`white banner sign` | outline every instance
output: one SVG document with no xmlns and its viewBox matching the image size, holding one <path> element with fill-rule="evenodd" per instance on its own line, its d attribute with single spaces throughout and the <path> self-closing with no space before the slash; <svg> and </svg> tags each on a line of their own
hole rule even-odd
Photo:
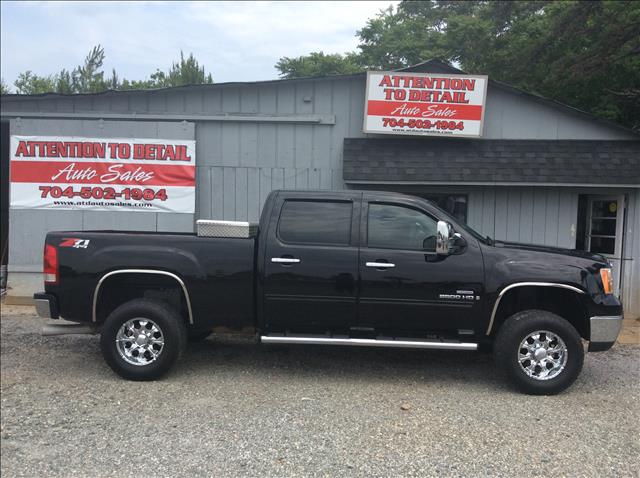
<svg viewBox="0 0 640 478">
<path fill-rule="evenodd" d="M 11 208 L 64 209 L 111 211 L 135 211 L 195 213 L 195 140 L 140 139 L 31 136 L 11 136 L 11 181 L 10 202 Z"/>
<path fill-rule="evenodd" d="M 426 73 L 380 72 L 368 72 L 367 77 L 366 95 L 363 132 L 368 133 L 469 137 L 480 137 L 482 133 L 487 83 L 487 76 L 457 75 Z"/>
</svg>

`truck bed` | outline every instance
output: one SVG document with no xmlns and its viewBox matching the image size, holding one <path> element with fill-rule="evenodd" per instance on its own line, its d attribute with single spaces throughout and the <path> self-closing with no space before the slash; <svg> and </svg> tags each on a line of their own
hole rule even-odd
<svg viewBox="0 0 640 478">
<path fill-rule="evenodd" d="M 199 237 L 191 233 L 128 232 L 122 231 L 66 231 L 47 234 L 46 242 L 57 247 L 60 266 L 60 281 L 65 286 L 49 285 L 46 290 L 56 296 L 65 319 L 81 322 L 100 321 L 100 296 L 95 309 L 93 303 L 96 289 L 105 285 L 107 281 L 116 280 L 123 281 L 124 293 L 130 276 L 130 287 L 141 287 L 140 273 L 136 276 L 123 271 L 161 271 L 178 276 L 185 284 L 189 294 L 193 325 L 206 327 L 216 325 L 238 328 L 255 325 L 254 297 L 255 291 L 254 267 L 256 244 L 255 238 L 221 238 Z M 97 317 L 86 317 L 89 310 L 94 311 Z M 151 281 L 159 279 L 159 275 L 149 275 Z M 115 271 L 121 271 L 108 277 L 104 279 L 106 275 Z M 79 244 L 69 239 L 83 240 Z"/>
</svg>

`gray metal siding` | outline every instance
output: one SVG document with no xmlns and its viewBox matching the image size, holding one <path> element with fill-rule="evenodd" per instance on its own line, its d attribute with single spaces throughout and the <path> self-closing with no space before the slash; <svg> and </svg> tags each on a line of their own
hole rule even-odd
<svg viewBox="0 0 640 478">
<path fill-rule="evenodd" d="M 640 318 L 640 194 L 636 191 L 628 194 L 627 214 L 625 226 L 625 235 L 622 276 L 622 281 L 623 285 L 622 294 L 623 303 L 625 310 L 625 317 L 630 318 L 635 317 Z"/>
<path fill-rule="evenodd" d="M 572 113 L 563 108 L 551 108 L 526 96 L 510 93 L 493 86 L 488 86 L 483 137 L 487 139 L 539 139 L 602 140 L 620 140 L 639 139 L 632 133 L 606 126 L 584 117 Z"/>
<path fill-rule="evenodd" d="M 257 221 L 262 205 L 270 190 L 281 188 L 300 189 L 344 189 L 342 177 L 342 141 L 344 137 L 362 136 L 361 129 L 364 104 L 364 85 L 359 80 L 339 81 L 325 81 L 255 86 L 244 88 L 221 88 L 221 93 L 201 105 L 210 109 L 204 112 L 255 113 L 263 115 L 300 114 L 333 114 L 337 117 L 334 125 L 198 122 L 196 128 L 198 167 L 197 216 L 201 218 L 218 218 Z"/>
<path fill-rule="evenodd" d="M 578 199 L 578 193 L 566 189 L 546 187 L 475 187 L 477 188 L 461 189 L 469 195 L 468 212 L 468 224 L 482 234 L 487 235 L 499 240 L 541 244 L 558 247 L 575 248 L 575 240 Z"/>
</svg>

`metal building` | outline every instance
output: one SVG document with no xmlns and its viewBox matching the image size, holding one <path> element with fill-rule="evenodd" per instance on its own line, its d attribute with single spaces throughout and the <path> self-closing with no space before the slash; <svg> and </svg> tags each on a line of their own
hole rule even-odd
<svg viewBox="0 0 640 478">
<path fill-rule="evenodd" d="M 196 214 L 12 209 L 2 224 L 3 240 L 8 226 L 8 300 L 19 301 L 42 288 L 42 244 L 46 231 L 104 229 L 163 231 L 192 231 L 197 218 L 216 218 L 257 221 L 265 196 L 273 189 L 379 189 L 406 192 L 432 199 L 483 234 L 497 239 L 590 250 L 604 254 L 611 260 L 627 317 L 640 316 L 640 135 L 577 110 L 490 79 L 486 99 L 482 138 L 400 137 L 363 133 L 366 74 L 313 78 L 191 86 L 154 90 L 109 92 L 90 95 L 3 95 L 1 105 L 2 122 L 3 212 L 7 204 L 9 150 L 6 146 L 10 135 L 72 136 L 106 138 L 161 138 L 196 140 Z M 442 62 L 429 61 L 403 71 L 434 73 L 463 73 Z"/>
</svg>

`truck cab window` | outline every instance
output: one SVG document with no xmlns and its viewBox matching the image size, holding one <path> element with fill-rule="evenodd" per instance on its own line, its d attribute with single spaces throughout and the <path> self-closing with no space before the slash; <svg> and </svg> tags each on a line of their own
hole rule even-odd
<svg viewBox="0 0 640 478">
<path fill-rule="evenodd" d="M 426 251 L 435 253 L 437 223 L 435 219 L 417 210 L 397 205 L 379 204 L 370 203 L 369 207 L 368 220 L 368 247 Z"/>
<path fill-rule="evenodd" d="M 352 213 L 352 202 L 308 201 L 288 200 L 283 205 L 278 224 L 278 236 L 283 242 L 301 244 L 301 243 L 335 245 L 346 245 L 350 244 Z"/>
</svg>

